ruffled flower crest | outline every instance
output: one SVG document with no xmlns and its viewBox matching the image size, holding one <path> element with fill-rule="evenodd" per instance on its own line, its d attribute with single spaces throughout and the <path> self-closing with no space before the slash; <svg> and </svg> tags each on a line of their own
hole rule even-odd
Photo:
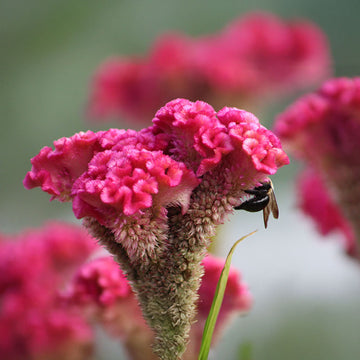
<svg viewBox="0 0 360 360">
<path fill-rule="evenodd" d="M 282 149 L 280 142 L 274 134 L 261 125 L 259 121 L 252 113 L 234 108 L 226 107 L 216 113 L 214 109 L 205 102 L 199 101 L 194 103 L 183 99 L 178 99 L 170 102 L 157 112 L 153 121 L 153 131 L 157 134 L 165 134 L 169 136 L 169 146 L 166 151 L 173 157 L 182 161 L 202 179 L 202 185 L 208 184 L 209 188 L 217 183 L 223 184 L 224 196 L 235 199 L 235 203 L 239 204 L 240 200 L 244 194 L 244 190 L 251 188 L 266 180 L 268 175 L 274 174 L 279 167 L 289 163 L 289 159 Z M 218 221 L 223 222 L 224 218 L 220 217 Z M 208 193 L 203 188 L 202 193 Z"/>
<path fill-rule="evenodd" d="M 96 154 L 89 164 L 88 169 L 74 184 L 72 192 L 74 214 L 79 218 L 90 216 L 96 218 L 101 225 L 112 226 L 120 216 L 131 216 L 153 206 L 154 214 L 171 204 L 180 205 L 186 210 L 189 204 L 191 192 L 199 183 L 194 174 L 186 168 L 183 163 L 179 163 L 159 151 L 139 150 L 127 147 L 122 151 L 113 151 L 109 150 Z"/>
<path fill-rule="evenodd" d="M 47 146 L 42 149 L 39 154 L 31 160 L 32 166 L 32 171 L 27 173 L 24 183 L 25 187 L 30 189 L 41 185 L 42 190 L 52 195 L 52 199 L 57 199 L 61 201 L 69 201 L 71 189 L 74 182 L 86 169 L 88 163 L 96 152 L 101 149 L 98 143 L 98 135 L 90 131 L 77 133 L 71 138 L 62 138 L 54 142 L 54 150 Z"/>
</svg>

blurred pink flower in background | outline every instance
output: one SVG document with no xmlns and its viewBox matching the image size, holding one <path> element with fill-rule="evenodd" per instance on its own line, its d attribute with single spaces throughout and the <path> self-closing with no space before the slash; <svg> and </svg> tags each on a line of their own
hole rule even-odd
<svg viewBox="0 0 360 360">
<path fill-rule="evenodd" d="M 223 30 L 216 34 L 193 38 L 180 34 L 166 34 L 157 39 L 147 55 L 140 59 L 129 57 L 114 57 L 104 62 L 95 73 L 91 87 L 89 104 L 87 111 L 89 118 L 97 120 L 111 118 L 115 118 L 147 122 L 157 109 L 173 98 L 182 97 L 195 101 L 200 99 L 211 103 L 219 109 L 226 105 L 248 108 L 249 103 L 255 103 L 259 106 L 264 106 L 264 102 L 305 87 L 316 85 L 330 73 L 330 56 L 326 37 L 316 25 L 304 20 L 285 21 L 269 13 L 251 13 L 233 21 Z"/>
<path fill-rule="evenodd" d="M 63 294 L 64 300 L 71 306 L 75 306 L 81 313 L 86 314 L 87 319 L 94 325 L 101 324 L 108 333 L 113 337 L 118 337 L 131 359 L 136 360 L 157 359 L 153 353 L 151 348 L 154 338 L 153 332 L 151 331 L 142 315 L 141 309 L 137 300 L 124 274 L 119 266 L 111 256 L 108 256 L 95 259 L 81 266 L 77 271 L 74 277 Z"/>
<path fill-rule="evenodd" d="M 303 206 L 319 225 L 322 233 L 326 233 L 330 228 L 326 217 L 331 213 L 333 225 L 342 231 L 347 241 L 346 249 L 351 256 L 359 258 L 360 234 L 360 159 L 359 155 L 360 121 L 360 78 L 335 78 L 324 83 L 318 91 L 302 97 L 279 116 L 275 125 L 275 130 L 289 150 L 306 164 L 314 171 L 313 175 L 305 177 L 300 184 L 301 196 L 309 197 L 318 189 L 318 201 L 306 201 Z M 308 182 L 314 182 L 314 187 L 310 186 Z"/>
<path fill-rule="evenodd" d="M 57 360 L 64 359 L 79 360 L 91 358 L 93 338 L 92 330 L 84 317 L 73 309 L 65 306 L 59 296 L 59 292 L 69 279 L 75 269 L 93 252 L 98 248 L 94 239 L 89 236 L 84 229 L 68 224 L 53 222 L 40 229 L 32 229 L 15 236 L 6 235 L 0 243 L 0 352 L 2 360 L 38 360 L 42 359 Z"/>
<path fill-rule="evenodd" d="M 297 182 L 298 200 L 299 205 L 302 211 L 310 217 L 315 223 L 319 232 L 325 236 L 332 232 L 338 231 L 343 235 L 346 252 L 351 256 L 358 259 L 360 255 L 352 227 L 348 220 L 344 216 L 341 209 L 334 201 L 326 185 L 320 176 L 313 170 L 308 168 L 301 173 Z"/>
</svg>

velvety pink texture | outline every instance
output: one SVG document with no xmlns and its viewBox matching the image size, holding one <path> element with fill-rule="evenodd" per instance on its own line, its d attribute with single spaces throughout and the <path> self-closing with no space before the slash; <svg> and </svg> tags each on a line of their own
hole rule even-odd
<svg viewBox="0 0 360 360">
<path fill-rule="evenodd" d="M 202 101 L 192 102 L 182 99 L 176 99 L 167 104 L 157 112 L 153 120 L 155 132 L 163 132 L 169 135 L 172 148 L 170 150 L 175 157 L 183 161 L 199 176 L 203 175 L 218 166 L 231 169 L 234 173 L 234 177 L 244 177 L 248 175 L 256 177 L 256 172 L 266 174 L 274 174 L 279 167 L 289 163 L 289 159 L 281 147 L 280 141 L 273 133 L 261 125 L 259 121 L 252 113 L 234 108 L 225 107 L 217 113 L 210 105 Z"/>
<path fill-rule="evenodd" d="M 144 208 L 148 208 L 154 205 L 163 206 L 177 202 L 178 186 L 182 189 L 182 196 L 183 202 L 178 201 L 180 205 L 187 206 L 192 189 L 197 185 L 198 181 L 193 173 L 186 169 L 185 165 L 177 162 L 159 151 L 155 152 L 127 148 L 124 152 L 117 152 L 108 150 L 96 155 L 89 164 L 89 169 L 78 179 L 73 188 L 73 207 L 75 215 L 79 218 L 86 216 L 95 217 L 101 223 L 106 223 L 106 218 L 114 216 L 116 212 L 126 215 L 132 215 Z"/>
<path fill-rule="evenodd" d="M 54 150 L 47 146 L 41 149 L 40 154 L 31 160 L 32 166 L 32 171 L 27 174 L 24 181 L 25 187 L 29 189 L 33 188 L 37 186 L 41 186 L 42 190 L 52 195 L 52 199 L 57 198 L 58 200 L 65 201 L 69 199 L 72 185 L 76 178 L 82 174 L 87 169 L 87 164 L 96 151 L 100 150 L 98 142 L 98 135 L 90 131 L 78 133 L 69 138 L 64 137 L 58 140 L 54 141 Z"/>
</svg>

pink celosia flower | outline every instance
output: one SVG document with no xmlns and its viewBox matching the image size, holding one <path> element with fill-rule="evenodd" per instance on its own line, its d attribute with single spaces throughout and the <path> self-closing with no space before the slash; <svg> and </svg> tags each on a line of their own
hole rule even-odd
<svg viewBox="0 0 360 360">
<path fill-rule="evenodd" d="M 276 125 L 276 131 L 284 141 L 295 154 L 310 165 L 317 173 L 324 183 L 323 187 L 329 187 L 328 193 L 333 203 L 340 207 L 339 211 L 350 225 L 358 243 L 360 238 L 359 204 L 360 198 L 359 176 L 360 172 L 359 142 L 360 132 L 360 78 L 338 78 L 327 81 L 317 92 L 307 95 L 300 99 L 282 114 L 278 118 Z M 314 208 L 319 204 L 313 203 Z M 312 212 L 317 214 L 317 209 Z M 355 253 L 351 249 L 350 253 Z"/>
<path fill-rule="evenodd" d="M 84 230 L 72 225 L 53 222 L 40 229 L 34 229 L 26 231 L 16 236 L 7 236 L 7 240 L 0 243 L 0 350 L 1 358 L 5 360 L 38 360 L 45 359 L 54 360 L 67 359 L 76 360 L 89 359 L 92 352 L 92 330 L 84 317 L 79 315 L 73 308 L 64 305 L 58 294 L 76 267 L 84 261 L 97 247 L 94 241 Z"/>
<path fill-rule="evenodd" d="M 217 113 L 210 105 L 202 101 L 192 102 L 182 99 L 176 99 L 167 104 L 157 112 L 153 121 L 154 125 L 138 132 L 111 129 L 107 132 L 96 133 L 88 151 L 69 148 L 57 158 L 52 155 L 58 152 L 55 141 L 55 150 L 47 152 L 45 162 L 43 152 L 32 159 L 33 167 L 24 180 L 25 187 L 30 188 L 38 186 L 60 200 L 72 200 L 74 213 L 79 218 L 84 218 L 84 224 L 117 258 L 138 296 L 146 319 L 156 334 L 155 352 L 162 358 L 171 357 L 178 358 L 185 349 L 186 339 L 195 310 L 195 304 L 202 268 L 200 264 L 215 228 L 244 200 L 245 190 L 258 185 L 289 161 L 281 146 L 279 140 L 259 123 L 258 119 L 251 113 L 233 108 L 224 108 Z M 72 144 L 76 135 L 66 141 Z M 48 179 L 52 179 L 51 186 L 47 186 Z M 68 163 L 64 158 L 73 160 Z"/>
<path fill-rule="evenodd" d="M 341 208 L 337 205 L 329 192 L 320 176 L 313 170 L 308 169 L 303 172 L 299 178 L 297 186 L 298 190 L 299 205 L 302 211 L 313 219 L 319 231 L 323 236 L 335 231 L 340 231 L 344 238 L 344 243 L 347 253 L 351 256 L 360 258 L 360 254 L 351 225 L 341 212 Z"/>
<path fill-rule="evenodd" d="M 263 107 L 265 97 L 271 98 L 286 92 L 318 83 L 329 74 L 330 58 L 326 37 L 319 28 L 307 21 L 285 21 L 271 14 L 265 13 L 254 13 L 235 20 L 219 33 L 196 38 L 187 37 L 181 34 L 165 34 L 156 40 L 148 56 L 144 56 L 141 60 L 129 58 L 113 58 L 102 64 L 96 73 L 92 85 L 88 113 L 91 118 L 103 118 L 117 116 L 145 121 L 161 106 L 173 98 L 184 97 L 192 100 L 201 99 L 211 102 L 220 108 L 231 101 L 237 105 L 260 100 Z"/>
</svg>

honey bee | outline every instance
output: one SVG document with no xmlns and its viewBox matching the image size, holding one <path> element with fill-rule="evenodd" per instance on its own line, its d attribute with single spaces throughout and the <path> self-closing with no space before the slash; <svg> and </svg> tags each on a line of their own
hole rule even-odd
<svg viewBox="0 0 360 360">
<path fill-rule="evenodd" d="M 272 215 L 276 220 L 279 216 L 279 211 L 272 183 L 270 179 L 268 182 L 265 182 L 261 185 L 254 188 L 255 189 L 243 190 L 248 194 L 255 196 L 239 205 L 233 208 L 236 210 L 244 210 L 250 212 L 257 212 L 263 210 L 264 225 L 266 229 L 269 217 L 271 211 Z"/>
</svg>

